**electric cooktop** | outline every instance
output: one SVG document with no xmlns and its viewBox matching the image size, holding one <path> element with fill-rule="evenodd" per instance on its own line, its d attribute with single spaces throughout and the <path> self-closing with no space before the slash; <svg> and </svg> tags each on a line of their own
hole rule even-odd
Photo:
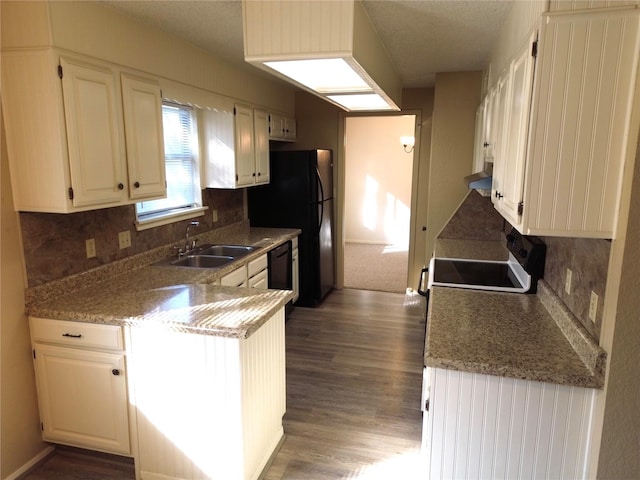
<svg viewBox="0 0 640 480">
<path fill-rule="evenodd" d="M 507 236 L 507 247 L 509 251 L 509 257 L 507 261 L 493 261 L 435 257 L 431 260 L 429 268 L 429 286 L 444 286 L 457 288 L 524 293 L 535 293 L 537 280 L 543 276 L 546 247 L 544 243 L 536 237 L 523 236 L 514 229 Z"/>
</svg>

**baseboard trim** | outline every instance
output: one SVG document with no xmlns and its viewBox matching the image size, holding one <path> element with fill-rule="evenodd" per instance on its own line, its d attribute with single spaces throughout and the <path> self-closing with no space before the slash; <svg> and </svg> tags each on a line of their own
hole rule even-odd
<svg viewBox="0 0 640 480">
<path fill-rule="evenodd" d="M 8 476 L 5 480 L 19 480 L 21 477 L 34 469 L 44 462 L 49 456 L 53 454 L 55 450 L 55 446 L 48 446 L 29 461 L 17 470 Z"/>
</svg>

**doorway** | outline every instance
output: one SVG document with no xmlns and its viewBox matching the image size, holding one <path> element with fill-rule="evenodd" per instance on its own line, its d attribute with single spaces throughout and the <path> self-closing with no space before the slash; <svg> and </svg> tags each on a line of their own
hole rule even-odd
<svg viewBox="0 0 640 480">
<path fill-rule="evenodd" d="M 407 286 L 414 153 L 412 143 L 404 145 L 401 137 L 413 137 L 416 127 L 416 115 L 386 115 L 382 116 L 350 116 L 345 118 L 344 264 L 344 287 L 358 289 L 405 293 Z"/>
</svg>

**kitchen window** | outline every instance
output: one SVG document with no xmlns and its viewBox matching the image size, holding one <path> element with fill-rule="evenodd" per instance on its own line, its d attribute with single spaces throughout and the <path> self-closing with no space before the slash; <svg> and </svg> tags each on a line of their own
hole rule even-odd
<svg viewBox="0 0 640 480">
<path fill-rule="evenodd" d="M 141 230 L 202 215 L 206 207 L 202 207 L 202 196 L 200 186 L 198 154 L 198 142 L 196 118 L 194 110 L 187 106 L 165 102 L 162 107 L 167 191 L 167 198 L 136 203 L 137 229 Z"/>
</svg>

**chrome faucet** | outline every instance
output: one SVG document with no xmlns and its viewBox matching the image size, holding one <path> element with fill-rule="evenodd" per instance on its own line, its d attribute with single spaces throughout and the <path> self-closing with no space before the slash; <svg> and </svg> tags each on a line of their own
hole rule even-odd
<svg viewBox="0 0 640 480">
<path fill-rule="evenodd" d="M 196 227 L 200 225 L 200 222 L 196 221 L 193 221 L 188 224 L 186 228 L 184 253 L 186 253 L 194 249 L 196 245 L 197 239 L 190 240 L 189 235 L 191 225 L 192 226 Z"/>
</svg>

